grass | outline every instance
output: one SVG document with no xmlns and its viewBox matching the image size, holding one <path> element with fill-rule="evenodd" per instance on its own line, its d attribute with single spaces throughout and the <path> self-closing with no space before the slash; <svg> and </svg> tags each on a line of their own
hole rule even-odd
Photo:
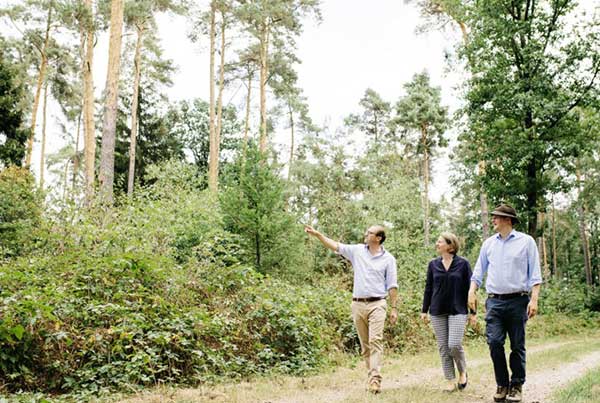
<svg viewBox="0 0 600 403">
<path fill-rule="evenodd" d="M 554 394 L 552 398 L 552 402 L 557 403 L 584 403 L 600 402 L 600 368 L 598 368 L 589 372 L 583 377 L 572 383 L 567 387 Z"/>
</svg>

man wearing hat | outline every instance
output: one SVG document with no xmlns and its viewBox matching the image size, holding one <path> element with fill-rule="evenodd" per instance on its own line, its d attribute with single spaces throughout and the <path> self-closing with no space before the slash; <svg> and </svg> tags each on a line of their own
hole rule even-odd
<svg viewBox="0 0 600 403">
<path fill-rule="evenodd" d="M 542 282 L 538 250 L 535 240 L 530 236 L 513 229 L 514 224 L 519 221 L 515 209 L 508 205 L 502 203 L 491 213 L 493 226 L 496 234 L 484 241 L 472 276 L 468 299 L 468 304 L 473 313 L 477 307 L 476 291 L 481 285 L 486 274 L 486 291 L 488 295 L 486 302 L 486 336 L 494 369 L 497 386 L 494 401 L 520 402 L 522 398 L 522 386 L 525 381 L 526 352 L 525 347 L 525 322 L 536 315 L 538 308 L 538 299 L 540 288 Z M 509 337 L 511 349 L 509 363 L 512 374 L 509 378 L 504 346 L 507 333 Z"/>
</svg>

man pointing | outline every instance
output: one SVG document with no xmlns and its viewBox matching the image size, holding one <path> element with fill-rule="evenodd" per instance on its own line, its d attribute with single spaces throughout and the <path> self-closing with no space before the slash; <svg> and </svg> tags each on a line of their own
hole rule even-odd
<svg viewBox="0 0 600 403">
<path fill-rule="evenodd" d="M 383 226 L 372 226 L 368 228 L 364 236 L 364 244 L 349 245 L 340 243 L 327 237 L 307 224 L 304 231 L 315 237 L 327 248 L 340 254 L 351 262 L 354 272 L 352 312 L 353 320 L 358 334 L 361 347 L 361 352 L 368 370 L 369 391 L 373 393 L 379 393 L 381 388 L 381 369 L 383 354 L 383 332 L 387 308 L 386 297 L 389 293 L 391 307 L 390 322 L 395 325 L 397 318 L 397 271 L 395 258 L 384 249 L 382 245 L 386 238 Z"/>
</svg>

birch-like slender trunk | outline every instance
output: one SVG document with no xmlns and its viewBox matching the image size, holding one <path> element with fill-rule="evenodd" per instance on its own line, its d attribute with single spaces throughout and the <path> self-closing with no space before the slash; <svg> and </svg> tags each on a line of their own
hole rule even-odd
<svg viewBox="0 0 600 403">
<path fill-rule="evenodd" d="M 288 105 L 289 111 L 290 128 L 291 134 L 290 155 L 289 159 L 288 174 L 288 180 L 292 180 L 292 174 L 294 154 L 295 140 L 295 131 L 293 113 L 292 107 Z"/>
<path fill-rule="evenodd" d="M 145 28 L 142 22 L 141 24 L 136 24 L 137 35 L 137 39 L 134 62 L 134 83 L 131 110 L 131 125 L 130 142 L 129 159 L 128 182 L 127 192 L 128 196 L 132 196 L 134 187 L 135 169 L 136 150 L 138 127 L 138 105 L 142 63 L 141 53 Z"/>
<path fill-rule="evenodd" d="M 429 152 L 427 142 L 428 142 L 427 135 L 427 129 L 425 125 L 422 125 L 421 130 L 422 135 L 421 139 L 424 151 L 423 164 L 423 174 L 424 188 L 423 201 L 424 217 L 423 221 L 424 229 L 424 246 L 427 247 L 429 246 L 429 200 L 428 196 L 429 184 Z"/>
<path fill-rule="evenodd" d="M 25 162 L 25 166 L 29 167 L 31 164 L 33 149 L 33 145 L 37 120 L 37 113 L 40 101 L 42 88 L 44 84 L 48 62 L 47 51 L 49 45 L 53 6 L 54 6 L 54 1 L 50 1 L 49 6 L 48 15 L 44 40 L 42 48 L 38 48 L 41 57 L 40 66 L 36 87 L 32 112 L 31 131 L 27 143 Z"/>
<path fill-rule="evenodd" d="M 94 29 L 93 25 L 90 21 L 85 32 L 85 53 L 82 70 L 83 78 L 83 116 L 84 138 L 85 194 L 85 203 L 88 207 L 94 198 L 95 180 L 95 169 L 96 147 L 94 112 L 94 95 L 93 70 L 94 44 Z M 88 9 L 89 16 L 93 16 L 93 0 L 85 0 L 85 5 Z"/>
<path fill-rule="evenodd" d="M 209 83 L 209 156 L 208 179 L 209 189 L 214 192 L 217 192 L 216 171 L 216 166 L 218 162 L 216 138 L 215 115 L 215 90 L 214 85 L 215 71 L 215 28 L 216 6 L 215 1 L 211 2 L 210 27 L 210 41 L 209 39 L 210 47 L 209 72 L 210 76 Z"/>
<path fill-rule="evenodd" d="M 579 167 L 576 170 L 576 174 L 579 192 L 578 209 L 577 207 L 579 222 L 579 228 L 581 241 L 581 245 L 584 257 L 584 268 L 586 280 L 586 284 L 590 287 L 593 283 L 593 280 L 591 268 L 591 263 L 589 243 L 586 227 L 586 210 L 581 195 L 583 191 L 583 186 L 581 173 Z"/>
<path fill-rule="evenodd" d="M 123 0 L 112 0 L 111 5 L 111 17 L 108 68 L 106 84 L 106 97 L 103 124 L 103 128 L 99 177 L 100 189 L 100 199 L 102 203 L 108 204 L 112 204 L 114 199 L 113 191 L 114 177 L 114 161 L 117 113 L 118 111 L 118 83 L 120 71 L 123 18 Z"/>
<path fill-rule="evenodd" d="M 78 119 L 76 134 L 75 149 L 73 160 L 73 171 L 72 180 L 71 193 L 74 194 L 75 192 L 76 180 L 80 165 L 79 150 L 79 143 L 81 124 L 82 117 L 82 113 L 80 113 Z"/>
<path fill-rule="evenodd" d="M 552 214 L 551 218 L 552 222 L 552 255 L 553 271 L 554 275 L 557 279 L 561 279 L 561 274 L 559 271 L 557 263 L 557 249 L 556 226 L 556 220 L 555 213 L 554 196 L 552 199 Z"/>
<path fill-rule="evenodd" d="M 245 161 L 247 150 L 248 138 L 249 134 L 250 116 L 251 96 L 252 80 L 253 72 L 248 68 L 248 74 L 247 93 L 246 102 L 245 123 L 243 143 L 243 161 Z"/>
<path fill-rule="evenodd" d="M 214 168 L 212 172 L 214 176 L 213 180 L 214 184 L 214 190 L 218 189 L 219 162 L 222 125 L 223 94 L 224 90 L 225 51 L 226 43 L 226 19 L 224 12 L 220 12 L 222 16 L 221 31 L 220 64 L 218 90 L 217 103 L 215 136 L 215 148 L 216 150 L 215 155 Z"/>
<path fill-rule="evenodd" d="M 266 152 L 268 139 L 267 134 L 267 120 L 266 97 L 266 89 L 268 77 L 268 57 L 269 35 L 270 26 L 268 16 L 263 23 L 263 32 L 261 33 L 260 64 L 260 132 L 259 149 L 261 153 Z"/>
<path fill-rule="evenodd" d="M 487 196 L 482 182 L 480 185 L 480 215 L 482 226 L 482 235 L 484 241 L 490 236 L 489 223 L 489 210 Z M 486 165 L 485 161 L 481 160 L 478 164 L 478 174 L 480 177 L 485 175 Z"/>
<path fill-rule="evenodd" d="M 47 106 L 48 92 L 47 94 L 48 86 L 47 82 L 44 87 L 43 101 L 42 116 L 42 138 L 41 142 L 40 165 L 40 189 L 44 189 L 45 160 L 46 142 L 47 115 Z"/>
</svg>

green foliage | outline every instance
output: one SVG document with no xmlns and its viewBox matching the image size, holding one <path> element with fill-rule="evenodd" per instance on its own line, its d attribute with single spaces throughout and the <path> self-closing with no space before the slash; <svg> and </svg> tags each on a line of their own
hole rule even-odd
<svg viewBox="0 0 600 403">
<path fill-rule="evenodd" d="M 468 82 L 467 105 L 464 110 L 469 120 L 468 127 L 460 137 L 461 147 L 460 154 L 468 164 L 472 179 L 476 163 L 483 160 L 487 162 L 483 181 L 492 206 L 502 200 L 514 205 L 522 214 L 528 233 L 534 237 L 538 236 L 537 212 L 544 211 L 548 194 L 571 186 L 569 175 L 564 174 L 574 159 L 593 146 L 588 133 L 582 127 L 575 108 L 597 104 L 598 72 L 600 62 L 597 57 L 597 48 L 600 40 L 597 29 L 597 18 L 577 13 L 575 1 L 557 2 L 548 1 L 534 2 L 516 1 L 507 6 L 504 1 L 494 0 L 483 2 L 473 2 L 467 13 L 466 25 L 470 28 L 469 37 L 462 52 L 472 74 Z"/>
<path fill-rule="evenodd" d="M 247 149 L 246 158 L 240 157 L 237 164 L 237 175 L 230 175 L 229 180 L 225 185 L 221 197 L 221 204 L 224 216 L 225 228 L 231 232 L 239 235 L 245 249 L 249 254 L 246 259 L 247 263 L 252 264 L 261 273 L 285 272 L 291 268 L 301 267 L 303 229 L 295 223 L 294 217 L 285 210 L 284 183 L 277 173 L 277 163 L 270 164 L 264 155 L 259 152 L 253 144 Z"/>
<path fill-rule="evenodd" d="M 208 171 L 209 151 L 209 103 L 198 98 L 190 101 L 183 101 L 170 109 L 168 120 L 171 134 L 178 138 L 186 150 L 190 152 L 197 167 L 199 172 L 204 175 Z M 232 137 L 240 131 L 240 124 L 237 119 L 235 108 L 224 106 L 222 113 L 221 156 L 228 156 L 237 146 L 238 141 Z"/>
<path fill-rule="evenodd" d="M 426 72 L 415 74 L 411 82 L 405 84 L 406 96 L 402 97 L 396 105 L 396 115 L 393 120 L 393 126 L 418 135 L 406 139 L 407 152 L 419 155 L 431 155 L 436 147 L 443 147 L 447 145 L 447 140 L 444 136 L 449 124 L 448 113 L 448 108 L 441 105 L 441 88 L 431 86 L 429 74 Z"/>
<path fill-rule="evenodd" d="M 29 135 L 29 130 L 23 129 L 25 114 L 20 103 L 23 96 L 23 88 L 16 79 L 16 72 L 11 67 L 12 61 L 4 51 L 0 48 L 0 164 L 5 166 L 14 165 L 20 166 L 25 155 L 25 144 Z M 0 37 L 0 47 L 4 47 L 4 42 Z"/>
<path fill-rule="evenodd" d="M 42 212 L 41 207 L 42 198 L 36 188 L 34 179 L 29 170 L 24 169 L 13 166 L 0 171 L 0 259 L 13 256 L 19 255 L 31 248 L 35 237 L 36 229 L 40 226 Z"/>
</svg>

